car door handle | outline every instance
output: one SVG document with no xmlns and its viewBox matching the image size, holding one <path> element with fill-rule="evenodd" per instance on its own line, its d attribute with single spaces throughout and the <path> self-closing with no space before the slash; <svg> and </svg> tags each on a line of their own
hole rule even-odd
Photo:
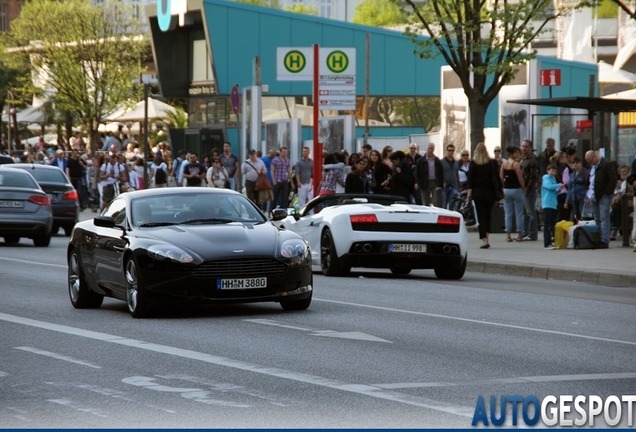
<svg viewBox="0 0 636 432">
<path fill-rule="evenodd" d="M 118 246 L 113 246 L 113 249 L 119 252 L 121 252 L 125 251 L 126 247 Z"/>
</svg>

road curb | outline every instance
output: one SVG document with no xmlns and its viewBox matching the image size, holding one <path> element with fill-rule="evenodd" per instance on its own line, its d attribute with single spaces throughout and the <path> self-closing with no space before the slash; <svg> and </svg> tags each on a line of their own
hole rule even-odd
<svg viewBox="0 0 636 432">
<path fill-rule="evenodd" d="M 515 276 L 543 279 L 565 280 L 579 282 L 592 283 L 615 287 L 625 287 L 636 288 L 636 275 L 624 275 L 602 272 L 546 267 L 528 265 L 484 262 L 474 261 L 469 260 L 467 267 L 467 271 L 491 274 L 503 274 Z"/>
</svg>

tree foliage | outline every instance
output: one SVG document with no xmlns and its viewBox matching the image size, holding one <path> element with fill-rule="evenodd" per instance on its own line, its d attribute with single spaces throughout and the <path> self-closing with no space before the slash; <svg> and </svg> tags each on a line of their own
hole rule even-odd
<svg viewBox="0 0 636 432">
<path fill-rule="evenodd" d="M 86 128 L 92 140 L 96 138 L 97 129 L 102 119 L 137 93 L 133 82 L 145 71 L 141 65 L 147 46 L 147 39 L 141 35 L 140 19 L 134 17 L 132 9 L 120 3 L 113 3 L 105 7 L 94 6 L 87 0 L 67 0 L 60 2 L 45 0 L 32 0 L 23 6 L 20 17 L 12 22 L 10 37 L 15 48 L 11 50 L 10 61 L 21 62 L 30 61 L 35 79 L 59 111 L 72 112 Z"/>
<path fill-rule="evenodd" d="M 300 4 L 296 4 L 289 6 L 285 6 L 284 9 L 286 11 L 297 13 L 314 16 L 318 16 L 318 11 L 317 7 Z"/>
<path fill-rule="evenodd" d="M 396 3 L 390 0 L 364 0 L 356 6 L 356 12 L 351 21 L 355 23 L 373 26 L 384 26 L 400 24 L 406 24 L 408 21 L 408 14 L 403 11 Z"/>
<path fill-rule="evenodd" d="M 633 2 L 622 0 L 610 0 L 614 3 L 619 7 L 632 18 L 636 20 L 636 9 L 633 5 Z"/>
<path fill-rule="evenodd" d="M 414 22 L 407 31 L 416 47 L 415 53 L 422 58 L 431 58 L 441 55 L 459 78 L 468 100 L 470 110 L 471 148 L 483 141 L 486 111 L 503 86 L 511 81 L 517 73 L 516 66 L 535 58 L 536 52 L 528 48 L 533 39 L 543 32 L 546 25 L 560 15 L 571 12 L 571 6 L 554 9 L 552 0 L 542 0 L 511 2 L 504 0 L 430 0 L 424 3 L 412 0 L 392 0 L 406 12 L 411 13 Z"/>
</svg>

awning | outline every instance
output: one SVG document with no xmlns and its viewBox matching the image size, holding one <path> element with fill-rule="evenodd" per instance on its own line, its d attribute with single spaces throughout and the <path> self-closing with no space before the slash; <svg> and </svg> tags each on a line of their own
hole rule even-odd
<svg viewBox="0 0 636 432">
<path fill-rule="evenodd" d="M 511 100 L 506 102 L 524 105 L 532 105 L 558 107 L 584 109 L 590 112 L 608 112 L 615 113 L 636 111 L 636 100 L 624 99 L 611 99 L 591 97 L 568 97 L 566 98 L 528 99 L 516 100 Z"/>
</svg>

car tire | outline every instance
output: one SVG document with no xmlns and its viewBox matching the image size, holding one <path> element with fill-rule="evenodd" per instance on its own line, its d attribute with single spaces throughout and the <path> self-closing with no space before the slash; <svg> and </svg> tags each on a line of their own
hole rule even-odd
<svg viewBox="0 0 636 432">
<path fill-rule="evenodd" d="M 133 318 L 144 318 L 150 316 L 150 308 L 147 302 L 142 280 L 141 282 L 137 261 L 131 255 L 126 262 L 124 273 L 125 281 L 126 302 L 128 307 L 129 312 Z"/>
<path fill-rule="evenodd" d="M 467 265 L 467 255 L 460 265 L 456 266 L 442 267 L 436 267 L 434 270 L 436 275 L 438 279 L 455 280 L 459 280 L 464 276 Z"/>
<path fill-rule="evenodd" d="M 64 226 L 64 230 L 65 236 L 66 236 L 70 237 L 74 226 L 66 226 L 65 228 Z"/>
<path fill-rule="evenodd" d="M 300 300 L 285 301 L 281 301 L 280 304 L 283 309 L 287 311 L 293 311 L 306 310 L 310 306 L 312 299 L 311 295 L 309 298 Z"/>
<path fill-rule="evenodd" d="M 53 235 L 57 234 L 59 230 L 59 226 L 53 226 L 51 230 L 51 234 Z"/>
<path fill-rule="evenodd" d="M 412 269 L 408 267 L 398 266 L 394 266 L 390 268 L 391 272 L 396 275 L 408 275 L 411 271 Z"/>
<path fill-rule="evenodd" d="M 88 284 L 84 276 L 82 265 L 77 251 L 73 250 L 68 257 L 68 285 L 69 297 L 72 304 L 76 309 L 95 308 L 99 308 L 103 302 L 104 296 L 94 292 L 88 286 Z"/>
<path fill-rule="evenodd" d="M 345 274 L 349 271 L 341 265 L 338 258 L 337 253 L 331 232 L 329 229 L 325 229 L 321 238 L 321 267 L 322 273 L 326 276 L 337 276 Z"/>
<path fill-rule="evenodd" d="M 5 243 L 10 244 L 15 244 L 19 243 L 20 239 L 20 237 L 18 236 L 4 236 L 4 239 Z"/>
<path fill-rule="evenodd" d="M 48 247 L 50 243 L 51 237 L 51 233 L 49 233 L 44 235 L 38 236 L 33 238 L 33 242 L 36 247 Z"/>
</svg>

